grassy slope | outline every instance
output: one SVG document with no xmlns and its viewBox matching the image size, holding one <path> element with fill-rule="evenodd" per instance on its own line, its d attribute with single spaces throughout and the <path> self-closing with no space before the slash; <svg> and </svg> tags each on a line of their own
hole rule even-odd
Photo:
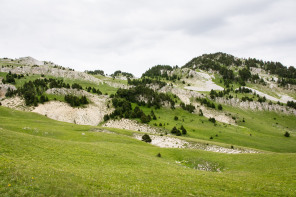
<svg viewBox="0 0 296 197">
<path fill-rule="evenodd" d="M 87 87 L 95 87 L 95 88 L 100 90 L 103 94 L 112 94 L 116 93 L 117 89 L 117 88 L 112 87 L 105 83 L 101 84 L 95 84 L 97 83 L 81 80 L 75 80 L 66 78 L 56 77 L 48 75 L 44 76 L 48 78 L 63 79 L 65 83 L 69 83 L 71 86 L 73 83 L 77 83 L 81 85 L 84 89 Z M 23 78 L 19 79 L 15 79 L 16 81 L 15 87 L 20 87 L 26 82 L 35 80 L 40 78 L 42 76 L 40 75 L 35 74 L 33 75 L 26 76 Z M 7 73 L 0 72 L 0 77 L 5 78 L 7 74 Z"/>
<path fill-rule="evenodd" d="M 218 122 L 216 126 L 213 123 L 209 122 L 207 118 L 196 115 L 180 109 L 173 110 L 164 108 L 154 111 L 158 119 L 150 122 L 151 125 L 162 123 L 162 128 L 168 129 L 168 133 L 175 125 L 178 129 L 182 124 L 188 131 L 187 139 L 191 138 L 204 140 L 208 140 L 211 136 L 214 138 L 211 142 L 226 143 L 229 148 L 231 145 L 235 145 L 276 152 L 296 152 L 296 142 L 294 138 L 287 138 L 283 136 L 285 131 L 291 132 L 292 136 L 295 136 L 296 128 L 295 116 L 290 115 L 285 115 L 272 112 L 254 112 L 247 110 L 242 110 L 225 106 L 223 106 L 225 114 L 231 112 L 232 116 L 236 117 L 239 126 L 234 126 L 221 123 Z M 146 107 L 140 107 L 146 114 L 150 113 L 151 109 Z M 175 122 L 174 117 L 178 116 L 179 120 Z M 244 117 L 245 122 L 242 121 Z"/>
<path fill-rule="evenodd" d="M 81 195 L 164 195 L 176 196 L 195 195 L 220 195 L 224 196 L 235 195 L 260 195 L 264 196 L 273 195 L 292 195 L 296 192 L 295 188 L 296 164 L 295 154 L 272 153 L 260 154 L 249 154 L 233 155 L 213 153 L 195 150 L 167 149 L 158 148 L 123 135 L 90 132 L 91 126 L 82 126 L 58 122 L 33 113 L 14 111 L 0 106 L 0 192 L 2 196 L 27 195 L 31 196 L 54 195 L 62 196 Z M 223 173 L 201 171 L 185 167 L 175 162 L 180 160 L 195 161 L 205 161 L 217 163 L 224 168 Z M 159 152 L 163 154 L 161 158 L 154 156 Z"/>
</svg>

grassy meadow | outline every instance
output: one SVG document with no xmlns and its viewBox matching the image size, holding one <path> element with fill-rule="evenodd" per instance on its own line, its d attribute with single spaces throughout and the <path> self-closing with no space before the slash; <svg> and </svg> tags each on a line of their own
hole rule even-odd
<svg viewBox="0 0 296 197">
<path fill-rule="evenodd" d="M 273 196 L 277 195 L 284 196 L 293 196 L 296 192 L 296 153 L 280 153 L 268 152 L 257 154 L 244 154 L 234 155 L 208 152 L 200 150 L 180 149 L 159 148 L 130 137 L 131 132 L 113 129 L 114 134 L 95 132 L 99 127 L 77 125 L 55 121 L 34 113 L 18 111 L 0 107 L 0 196 L 112 196 L 116 195 L 125 196 L 227 196 Z M 219 166 L 221 172 L 196 170 L 197 164 L 207 163 Z M 156 157 L 159 152 L 162 157 Z"/>
</svg>

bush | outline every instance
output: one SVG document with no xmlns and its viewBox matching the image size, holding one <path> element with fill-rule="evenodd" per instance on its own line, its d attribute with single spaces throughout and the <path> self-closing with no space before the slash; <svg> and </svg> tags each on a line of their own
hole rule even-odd
<svg viewBox="0 0 296 197">
<path fill-rule="evenodd" d="M 181 136 L 182 134 L 180 130 L 177 130 L 176 132 L 176 136 Z"/>
<path fill-rule="evenodd" d="M 209 118 L 209 121 L 213 123 L 217 123 L 216 122 L 215 118 Z"/>
<path fill-rule="evenodd" d="M 171 131 L 172 134 L 176 134 L 178 130 L 176 127 L 173 127 Z"/>
<path fill-rule="evenodd" d="M 286 131 L 284 135 L 286 137 L 290 137 L 290 133 Z"/>
<path fill-rule="evenodd" d="M 182 125 L 180 129 L 181 130 L 183 135 L 186 135 L 187 134 L 187 130 L 185 129 L 183 125 Z"/>
<path fill-rule="evenodd" d="M 199 116 L 203 116 L 203 113 L 201 109 L 199 109 Z"/>
<path fill-rule="evenodd" d="M 76 96 L 72 95 L 65 95 L 64 99 L 66 102 L 70 104 L 70 106 L 75 107 L 82 105 L 87 104 L 89 103 L 86 97 L 87 96 L 83 96 L 80 98 Z"/>
<path fill-rule="evenodd" d="M 222 110 L 223 108 L 221 104 L 218 105 L 218 110 Z"/>
<path fill-rule="evenodd" d="M 178 119 L 177 115 L 176 117 L 175 115 L 174 120 L 177 121 Z"/>
<path fill-rule="evenodd" d="M 108 121 L 110 118 L 108 114 L 104 115 L 104 121 Z"/>
<path fill-rule="evenodd" d="M 152 141 L 149 135 L 148 134 L 144 134 L 142 137 L 142 141 L 146 142 L 147 143 L 153 142 Z"/>
<path fill-rule="evenodd" d="M 155 156 L 160 157 L 161 157 L 161 154 L 159 153 Z"/>
</svg>

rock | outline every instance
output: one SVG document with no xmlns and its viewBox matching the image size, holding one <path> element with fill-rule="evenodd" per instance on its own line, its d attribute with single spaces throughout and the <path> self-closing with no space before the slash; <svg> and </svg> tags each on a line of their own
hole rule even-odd
<svg viewBox="0 0 296 197">
<path fill-rule="evenodd" d="M 10 87 L 11 90 L 17 90 L 17 89 L 14 85 L 8 84 L 3 84 L 1 80 L 0 89 L 0 99 L 5 97 L 5 95 Z"/>
<path fill-rule="evenodd" d="M 138 131 L 148 133 L 152 133 L 156 134 L 161 132 L 160 129 L 157 129 L 150 126 L 146 124 L 142 124 L 137 122 L 138 121 L 126 119 L 122 119 L 118 120 L 110 120 L 101 126 L 106 127 L 122 129 L 130 130 L 134 131 Z"/>
</svg>

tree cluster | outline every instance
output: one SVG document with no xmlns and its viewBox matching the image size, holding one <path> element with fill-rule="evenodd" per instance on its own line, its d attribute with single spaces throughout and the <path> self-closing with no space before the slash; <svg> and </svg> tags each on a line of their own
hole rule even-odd
<svg viewBox="0 0 296 197">
<path fill-rule="evenodd" d="M 145 77 L 155 78 L 162 77 L 166 77 L 164 78 L 168 77 L 167 71 L 171 71 L 174 69 L 171 66 L 167 65 L 159 65 L 155 66 L 151 68 L 149 68 L 146 72 L 142 74 L 142 78 Z"/>
<path fill-rule="evenodd" d="M 15 84 L 15 79 L 19 79 L 24 77 L 24 76 L 23 74 L 17 75 L 19 74 L 13 74 L 9 71 L 10 72 L 6 75 L 5 79 L 2 79 L 2 82 L 3 84 L 8 83 Z"/>
<path fill-rule="evenodd" d="M 287 104 L 288 107 L 292 107 L 292 108 L 296 109 L 296 102 L 292 101 L 288 101 Z"/>
<path fill-rule="evenodd" d="M 235 93 L 252 93 L 252 90 L 248 88 L 243 87 L 239 87 L 236 91 L 235 89 Z"/>
<path fill-rule="evenodd" d="M 37 107 L 38 103 L 43 103 L 48 101 L 48 97 L 44 95 L 45 91 L 49 89 L 50 88 L 71 88 L 69 84 L 63 83 L 65 82 L 61 79 L 55 79 L 51 78 L 47 79 L 48 78 L 45 78 L 41 79 L 37 79 L 33 81 L 29 81 L 24 83 L 23 86 L 14 91 L 10 89 L 8 89 L 6 96 L 10 97 L 16 95 L 22 96 L 25 100 L 25 104 L 28 105 L 33 105 Z M 86 98 L 78 98 L 80 99 L 69 97 L 71 98 L 67 98 L 67 99 L 71 105 L 76 106 L 78 106 L 82 104 L 87 104 Z M 75 83 L 71 86 L 77 89 L 82 89 L 82 88 L 79 84 Z"/>
<path fill-rule="evenodd" d="M 182 109 L 187 111 L 191 113 L 194 112 L 195 108 L 196 107 L 191 104 L 191 103 L 187 105 L 182 102 L 181 101 L 180 105 Z"/>
<path fill-rule="evenodd" d="M 123 72 L 119 70 L 115 71 L 112 75 L 111 73 L 111 76 L 114 77 L 121 75 L 124 76 L 128 78 L 132 78 L 135 76 L 132 74 L 127 72 Z"/>
<path fill-rule="evenodd" d="M 239 59 L 234 58 L 234 56 L 227 54 L 218 52 L 220 53 L 209 54 L 205 54 L 201 56 L 194 58 L 182 67 L 191 68 L 196 65 L 199 65 L 199 68 L 207 71 L 210 69 L 219 72 L 223 77 L 225 84 L 234 82 L 238 82 L 243 86 L 247 80 L 254 82 L 258 80 L 259 83 L 265 84 L 262 78 L 259 82 L 259 77 L 257 74 L 252 76 L 249 70 L 252 67 L 258 68 L 259 67 L 264 70 L 271 74 L 277 74 L 281 78 L 278 82 L 280 85 L 285 86 L 288 84 L 296 84 L 296 68 L 292 67 L 293 66 L 287 67 L 283 66 L 280 62 L 264 61 L 253 58 L 244 59 L 244 63 Z M 245 66 L 247 67 L 239 71 L 239 77 L 234 77 L 234 73 L 230 69 L 226 68 L 232 65 L 239 66 Z"/>
<path fill-rule="evenodd" d="M 102 92 L 98 89 L 97 89 L 94 87 L 86 87 L 87 92 L 91 92 L 99 95 L 102 95 Z"/>
<path fill-rule="evenodd" d="M 153 107 L 153 106 L 158 109 L 166 102 L 170 103 L 172 109 L 173 107 L 174 109 L 175 103 L 174 101 L 169 94 L 161 93 L 159 93 L 145 86 L 141 85 L 128 89 L 118 89 L 116 95 L 117 97 L 124 98 L 128 101 L 133 103 L 137 103 L 139 105 L 146 105 L 146 103 L 148 107 Z"/>
<path fill-rule="evenodd" d="M 76 97 L 78 96 L 70 95 L 65 95 L 64 100 L 68 103 L 69 103 L 71 107 L 76 107 L 87 104 L 89 103 L 86 97 L 87 96 Z"/>
<path fill-rule="evenodd" d="M 130 78 L 126 79 L 128 80 L 128 84 L 131 85 L 140 86 L 138 85 L 146 86 L 148 84 L 158 85 L 160 89 L 161 88 L 163 87 L 167 84 L 165 82 L 158 80 L 147 78 L 146 77 L 139 79 L 135 79 L 131 80 Z"/>
<path fill-rule="evenodd" d="M 206 98 L 196 98 L 196 101 L 200 102 L 201 104 L 210 108 L 216 109 L 214 108 L 216 108 L 215 104 L 208 99 Z"/>
<path fill-rule="evenodd" d="M 187 130 L 183 127 L 183 124 L 178 130 L 176 127 L 176 126 L 172 128 L 171 133 L 177 136 L 186 135 L 187 134 Z"/>
<path fill-rule="evenodd" d="M 88 70 L 84 71 L 85 73 L 93 75 L 100 75 L 105 76 L 104 71 L 103 70 L 99 70 L 89 71 Z"/>
</svg>

